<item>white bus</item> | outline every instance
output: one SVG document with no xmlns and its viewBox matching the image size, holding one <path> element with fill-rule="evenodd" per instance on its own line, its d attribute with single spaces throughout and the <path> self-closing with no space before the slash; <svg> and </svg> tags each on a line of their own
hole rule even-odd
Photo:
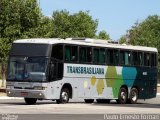
<svg viewBox="0 0 160 120">
<path fill-rule="evenodd" d="M 87 103 L 91 103 L 95 100 L 99 103 L 109 103 L 113 99 L 117 100 L 118 103 L 123 104 L 128 102 L 132 103 L 136 103 L 138 99 L 146 99 L 156 97 L 157 85 L 157 49 L 148 47 L 125 45 L 115 44 L 105 41 L 101 40 L 87 39 L 75 39 L 70 38 L 66 39 L 32 39 L 16 40 L 13 44 L 10 52 L 8 65 L 7 80 L 7 95 L 10 97 L 23 97 L 27 104 L 35 104 L 39 100 L 56 100 L 57 103 L 65 103 L 69 102 L 69 99 L 76 98 L 82 98 Z"/>
</svg>

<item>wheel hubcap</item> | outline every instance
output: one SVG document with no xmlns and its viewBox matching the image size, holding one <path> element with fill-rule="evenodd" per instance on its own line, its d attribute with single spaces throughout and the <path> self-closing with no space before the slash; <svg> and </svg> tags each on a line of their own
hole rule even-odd
<svg viewBox="0 0 160 120">
<path fill-rule="evenodd" d="M 67 92 L 62 92 L 62 99 L 65 104 L 68 100 L 68 96 Z"/>
<path fill-rule="evenodd" d="M 121 99 L 124 100 L 126 99 L 126 93 L 125 92 L 121 92 Z"/>
<path fill-rule="evenodd" d="M 136 91 L 135 93 L 133 90 L 131 97 L 133 101 L 136 101 L 137 97 Z"/>
</svg>

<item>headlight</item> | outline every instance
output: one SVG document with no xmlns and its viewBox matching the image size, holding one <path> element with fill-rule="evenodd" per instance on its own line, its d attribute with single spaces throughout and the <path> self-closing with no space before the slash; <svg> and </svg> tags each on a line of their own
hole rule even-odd
<svg viewBox="0 0 160 120">
<path fill-rule="evenodd" d="M 34 89 L 37 90 L 44 90 L 48 87 L 36 86 L 35 86 Z"/>
</svg>

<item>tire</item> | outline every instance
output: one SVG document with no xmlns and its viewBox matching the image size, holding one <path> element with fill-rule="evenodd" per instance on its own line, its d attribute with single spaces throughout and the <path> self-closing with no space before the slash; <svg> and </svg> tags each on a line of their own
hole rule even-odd
<svg viewBox="0 0 160 120">
<path fill-rule="evenodd" d="M 94 99 L 84 99 L 85 103 L 93 103 L 94 101 Z"/>
<path fill-rule="evenodd" d="M 56 100 L 57 104 L 64 104 L 69 102 L 70 93 L 68 89 L 66 88 L 64 88 L 61 90 L 60 99 Z"/>
<path fill-rule="evenodd" d="M 129 103 L 134 104 L 136 104 L 138 99 L 138 90 L 136 88 L 132 88 L 130 92 L 129 98 L 128 102 L 129 100 Z"/>
<path fill-rule="evenodd" d="M 127 88 L 122 87 L 122 89 L 121 87 L 119 91 L 117 103 L 122 104 L 126 104 L 127 102 L 128 97 L 128 93 L 126 89 Z"/>
<path fill-rule="evenodd" d="M 97 103 L 110 103 L 110 99 L 96 99 Z"/>
<path fill-rule="evenodd" d="M 26 104 L 31 105 L 36 104 L 37 100 L 36 98 L 24 98 Z"/>
</svg>

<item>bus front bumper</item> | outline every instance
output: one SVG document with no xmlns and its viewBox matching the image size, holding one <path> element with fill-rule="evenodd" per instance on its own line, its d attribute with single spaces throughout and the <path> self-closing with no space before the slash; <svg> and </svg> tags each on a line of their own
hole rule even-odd
<svg viewBox="0 0 160 120">
<path fill-rule="evenodd" d="M 48 99 L 47 96 L 47 91 L 45 90 L 30 90 L 22 89 L 24 90 L 20 89 L 21 90 L 17 89 L 6 89 L 7 96 L 10 97 L 18 97 L 31 98 L 44 99 Z"/>
</svg>

